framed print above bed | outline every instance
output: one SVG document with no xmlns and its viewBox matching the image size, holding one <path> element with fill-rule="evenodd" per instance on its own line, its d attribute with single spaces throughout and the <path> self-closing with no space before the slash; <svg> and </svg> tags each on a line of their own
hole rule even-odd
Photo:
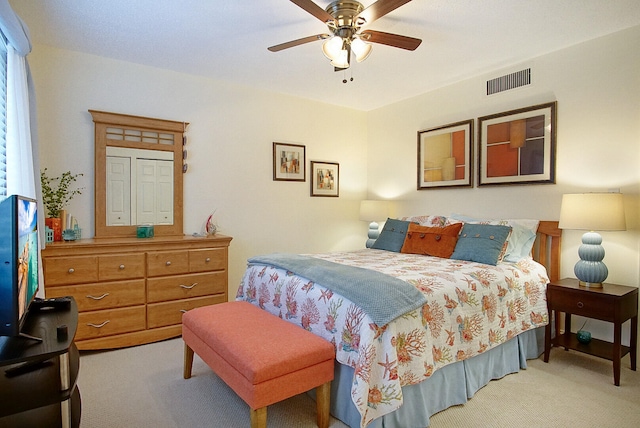
<svg viewBox="0 0 640 428">
<path fill-rule="evenodd" d="M 418 133 L 417 150 L 417 190 L 433 188 L 450 187 L 472 187 L 472 157 L 473 135 L 473 119 L 417 132 Z"/>
<path fill-rule="evenodd" d="M 311 190 L 310 196 L 339 197 L 339 163 L 311 161 L 310 164 L 311 170 L 310 174 Z"/>
<path fill-rule="evenodd" d="M 505 112 L 478 118 L 479 147 L 479 158 L 478 185 L 527 184 L 555 184 L 556 119 L 557 101 Z"/>
<path fill-rule="evenodd" d="M 306 181 L 305 167 L 306 163 L 305 152 L 305 146 L 301 145 L 273 142 L 273 181 Z"/>
</svg>

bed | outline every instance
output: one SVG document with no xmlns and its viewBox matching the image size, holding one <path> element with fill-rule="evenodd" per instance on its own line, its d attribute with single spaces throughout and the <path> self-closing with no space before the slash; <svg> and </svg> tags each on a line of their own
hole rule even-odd
<svg viewBox="0 0 640 428">
<path fill-rule="evenodd" d="M 377 247 L 353 251 L 305 255 L 274 254 L 250 258 L 235 300 L 245 300 L 332 342 L 336 350 L 335 378 L 332 384 L 331 414 L 351 427 L 427 427 L 430 416 L 453 405 L 463 404 L 492 379 L 497 379 L 526 367 L 526 359 L 538 358 L 544 347 L 544 327 L 549 321 L 546 305 L 546 283 L 558 279 L 561 233 L 554 221 L 536 221 L 531 240 L 525 247 L 526 256 L 510 257 L 518 230 L 523 228 L 515 221 L 476 221 L 468 218 L 433 216 L 421 216 L 402 219 L 403 224 L 411 224 L 410 231 L 404 230 L 405 249 L 410 237 L 426 236 L 439 245 L 449 239 L 440 231 L 452 227 L 460 237 L 450 258 L 425 255 L 419 252 L 406 252 Z M 489 223 L 510 229 L 504 242 L 500 243 L 502 250 L 495 265 L 460 258 L 463 236 L 468 239 L 482 235 L 477 231 Z M 394 224 L 389 219 L 379 238 L 389 237 Z M 494 239 L 496 227 L 486 235 Z M 451 225 L 461 223 L 458 229 Z"/>
</svg>

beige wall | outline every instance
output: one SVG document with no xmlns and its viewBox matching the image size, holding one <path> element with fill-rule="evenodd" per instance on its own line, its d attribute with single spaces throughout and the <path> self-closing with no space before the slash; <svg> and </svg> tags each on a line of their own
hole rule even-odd
<svg viewBox="0 0 640 428">
<path fill-rule="evenodd" d="M 608 281 L 637 287 L 640 283 L 640 57 L 636 52 L 640 42 L 640 26 L 572 47 L 425 94 L 368 113 L 368 188 L 371 195 L 395 200 L 396 215 L 443 214 L 458 213 L 483 217 L 558 219 L 562 193 L 605 191 L 618 188 L 625 196 L 627 231 L 602 233 L 609 273 Z M 442 189 L 416 190 L 417 131 L 518 108 L 554 101 L 558 102 L 557 120 L 557 172 L 555 185 L 499 186 L 468 189 Z M 532 85 L 489 96 L 485 96 L 486 80 L 528 67 L 532 68 Z M 566 230 L 563 235 L 561 275 L 573 277 L 573 267 L 578 258 L 577 252 L 582 232 Z M 612 334 L 611 325 L 594 321 L 587 326 L 596 336 Z"/>
<path fill-rule="evenodd" d="M 77 217 L 85 237 L 93 237 L 93 123 L 87 110 L 92 109 L 189 122 L 187 148 L 189 169 L 184 178 L 185 234 L 200 232 L 208 215 L 215 209 L 220 232 L 231 236 L 229 291 L 233 299 L 249 256 L 272 252 L 310 252 L 364 247 L 367 225 L 358 220 L 359 201 L 366 195 L 366 117 L 365 113 L 192 76 L 43 46 L 36 46 L 29 59 L 36 86 L 41 164 L 55 176 L 66 170 L 86 174 L 81 180 L 86 189 L 70 203 L 69 213 Z M 340 198 L 310 197 L 310 179 L 305 182 L 272 181 L 272 142 L 285 142 L 306 145 L 307 169 L 311 160 L 340 163 Z"/>
<path fill-rule="evenodd" d="M 361 112 L 188 75 L 36 45 L 29 59 L 37 90 L 41 164 L 55 174 L 67 170 L 84 173 L 85 192 L 69 206 L 70 214 L 76 216 L 88 237 L 93 234 L 93 125 L 87 109 L 93 109 L 191 122 L 188 131 L 189 172 L 185 175 L 185 233 L 199 232 L 207 215 L 215 208 L 221 233 L 233 236 L 230 253 L 230 294 L 232 299 L 249 256 L 270 252 L 307 252 L 361 248 L 365 242 L 367 225 L 358 220 L 359 201 L 366 197 L 395 199 L 396 215 L 462 213 L 466 215 L 558 219 L 562 193 L 619 189 L 625 194 L 628 231 L 603 233 L 610 282 L 639 286 L 640 278 L 640 234 L 638 230 L 640 180 L 640 61 L 636 46 L 640 45 L 640 26 L 540 57 L 369 112 Z M 416 190 L 417 131 L 471 118 L 555 100 L 558 104 L 557 185 L 548 185 Z M 340 198 L 309 198 L 309 183 L 272 182 L 272 145 L 274 141 L 304 144 L 307 148 L 307 169 L 309 160 L 340 162 Z M 533 85 L 488 97 L 484 95 L 485 80 L 526 67 L 533 68 Z M 563 276 L 571 276 L 581 232 L 569 231 L 564 234 L 562 266 Z M 595 323 L 592 332 L 609 335 L 609 327 Z"/>
</svg>

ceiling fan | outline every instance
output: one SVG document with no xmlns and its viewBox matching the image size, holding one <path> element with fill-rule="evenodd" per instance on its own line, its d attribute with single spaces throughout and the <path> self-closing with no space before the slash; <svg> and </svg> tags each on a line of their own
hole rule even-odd
<svg viewBox="0 0 640 428">
<path fill-rule="evenodd" d="M 372 48 L 371 42 L 413 51 L 421 44 L 421 39 L 390 33 L 366 29 L 363 28 L 412 0 L 378 0 L 366 8 L 358 1 L 348 0 L 337 0 L 328 5 L 325 11 L 311 0 L 290 0 L 297 5 L 327 25 L 330 34 L 323 33 L 294 40 L 269 47 L 268 51 L 275 52 L 296 46 L 319 40 L 326 40 L 323 44 L 323 52 L 337 71 L 349 68 L 352 53 L 358 62 L 365 60 L 371 52 Z"/>
</svg>

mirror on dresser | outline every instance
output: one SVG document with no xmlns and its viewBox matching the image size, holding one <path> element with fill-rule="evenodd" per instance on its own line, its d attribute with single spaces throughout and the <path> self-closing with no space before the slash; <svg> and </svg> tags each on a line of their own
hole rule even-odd
<svg viewBox="0 0 640 428">
<path fill-rule="evenodd" d="M 183 234 L 183 157 L 184 133 L 189 123 L 90 110 L 95 126 L 95 238 L 136 236 L 137 225 L 153 224 L 155 236 L 175 236 Z"/>
</svg>

